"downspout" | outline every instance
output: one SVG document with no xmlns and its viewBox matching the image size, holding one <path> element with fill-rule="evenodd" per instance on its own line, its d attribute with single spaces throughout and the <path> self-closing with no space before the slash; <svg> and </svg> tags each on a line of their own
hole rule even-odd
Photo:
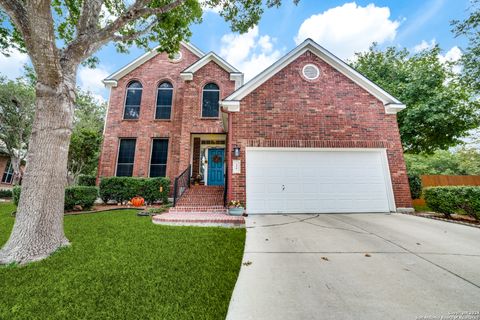
<svg viewBox="0 0 480 320">
<path fill-rule="evenodd" d="M 233 128 L 232 125 L 233 112 L 229 111 L 228 111 L 222 107 L 221 110 L 222 112 L 227 114 L 228 119 L 227 146 L 227 201 L 230 201 L 232 198 L 232 148 Z"/>
</svg>

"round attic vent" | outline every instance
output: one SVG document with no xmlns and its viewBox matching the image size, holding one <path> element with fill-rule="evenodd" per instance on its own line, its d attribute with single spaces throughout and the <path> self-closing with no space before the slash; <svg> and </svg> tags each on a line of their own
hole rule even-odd
<svg viewBox="0 0 480 320">
<path fill-rule="evenodd" d="M 320 74 L 320 71 L 318 67 L 312 64 L 308 64 L 304 66 L 302 72 L 304 77 L 309 80 L 314 80 L 318 78 Z"/>
<path fill-rule="evenodd" d="M 172 58 L 170 58 L 170 61 L 175 62 L 177 62 L 181 60 L 182 58 L 182 54 L 179 50 L 179 52 L 174 53 Z"/>
</svg>

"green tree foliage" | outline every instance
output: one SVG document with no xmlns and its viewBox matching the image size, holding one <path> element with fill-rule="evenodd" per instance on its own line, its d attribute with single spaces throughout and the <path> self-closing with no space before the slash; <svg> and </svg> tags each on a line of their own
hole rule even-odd
<svg viewBox="0 0 480 320">
<path fill-rule="evenodd" d="M 21 163 L 26 159 L 28 145 L 28 141 L 32 127 L 34 112 L 34 105 L 35 95 L 33 87 L 21 79 L 14 81 L 0 77 L 0 149 L 4 149 L 11 158 L 11 161 L 14 172 L 13 184 L 18 184 L 22 176 Z"/>
<path fill-rule="evenodd" d="M 456 20 L 452 21 L 453 31 L 457 37 L 464 36 L 468 39 L 468 44 L 463 53 L 462 60 L 463 67 L 462 74 L 462 79 L 464 84 L 469 86 L 478 93 L 480 90 L 480 0 L 472 0 L 471 11 L 469 17 L 462 21 Z"/>
<path fill-rule="evenodd" d="M 74 126 L 71 137 L 68 160 L 68 178 L 69 184 L 77 184 L 79 175 L 95 175 L 96 173 L 101 146 L 104 121 L 106 110 L 106 104 L 97 102 L 93 96 L 88 92 L 79 92 L 77 96 L 74 117 Z"/>
<path fill-rule="evenodd" d="M 398 120 L 404 151 L 413 153 L 426 152 L 430 153 L 437 149 L 446 149 L 461 143 L 461 138 L 467 136 L 469 131 L 479 126 L 479 103 L 473 99 L 474 93 L 467 87 L 462 85 L 458 78 L 452 70 L 453 65 L 448 63 L 442 63 L 439 58 L 440 50 L 438 46 L 412 55 L 407 49 L 399 49 L 391 46 L 383 52 L 374 44 L 368 52 L 356 54 L 356 58 L 351 64 L 359 71 L 406 104 L 407 108 L 398 114 Z"/>
<path fill-rule="evenodd" d="M 405 160 L 407 167 L 408 174 L 417 175 L 480 175 L 480 152 L 474 148 L 462 148 L 457 151 L 438 150 L 431 154 L 405 154 Z"/>
</svg>

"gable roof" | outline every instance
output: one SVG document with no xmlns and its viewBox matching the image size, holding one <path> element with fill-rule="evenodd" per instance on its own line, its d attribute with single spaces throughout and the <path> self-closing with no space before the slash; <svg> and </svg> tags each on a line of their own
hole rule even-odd
<svg viewBox="0 0 480 320">
<path fill-rule="evenodd" d="M 404 104 L 367 78 L 343 61 L 311 39 L 306 39 L 305 41 L 248 82 L 223 100 L 220 104 L 225 107 L 230 111 L 239 111 L 240 101 L 249 94 L 285 67 L 307 51 L 311 52 L 320 58 L 384 103 L 386 114 L 394 114 L 402 110 L 406 107 Z"/>
<path fill-rule="evenodd" d="M 226 71 L 230 73 L 230 80 L 235 82 L 235 89 L 236 89 L 242 86 L 244 77 L 242 72 L 241 72 L 231 65 L 226 61 L 215 53 L 210 51 L 208 54 L 204 55 L 201 59 L 197 61 L 181 72 L 181 76 L 184 80 L 189 81 L 193 80 L 193 74 L 199 70 L 207 64 L 212 61 L 214 62 Z"/>
<path fill-rule="evenodd" d="M 158 55 L 161 52 L 157 52 L 157 47 L 152 50 L 144 54 L 110 75 L 102 81 L 106 87 L 113 87 L 117 86 L 118 80 L 144 63 Z M 181 45 L 197 56 L 199 58 L 203 58 L 204 54 L 201 50 L 189 43 L 185 42 L 181 42 Z"/>
</svg>

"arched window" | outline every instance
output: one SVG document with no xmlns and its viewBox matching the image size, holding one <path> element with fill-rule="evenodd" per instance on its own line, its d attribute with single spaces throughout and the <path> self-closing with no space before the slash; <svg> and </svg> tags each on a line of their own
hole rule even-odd
<svg viewBox="0 0 480 320">
<path fill-rule="evenodd" d="M 137 81 L 133 81 L 128 85 L 126 93 L 125 107 L 124 112 L 124 119 L 139 119 L 140 108 L 142 95 L 142 87 L 141 83 Z"/>
<path fill-rule="evenodd" d="M 203 89 L 202 112 L 202 117 L 209 118 L 215 118 L 219 117 L 219 88 L 215 83 L 210 83 L 205 85 Z"/>
<path fill-rule="evenodd" d="M 173 94 L 173 85 L 169 82 L 164 82 L 159 85 L 157 92 L 157 101 L 156 108 L 155 119 L 170 119 L 171 117 L 172 100 Z"/>
</svg>

